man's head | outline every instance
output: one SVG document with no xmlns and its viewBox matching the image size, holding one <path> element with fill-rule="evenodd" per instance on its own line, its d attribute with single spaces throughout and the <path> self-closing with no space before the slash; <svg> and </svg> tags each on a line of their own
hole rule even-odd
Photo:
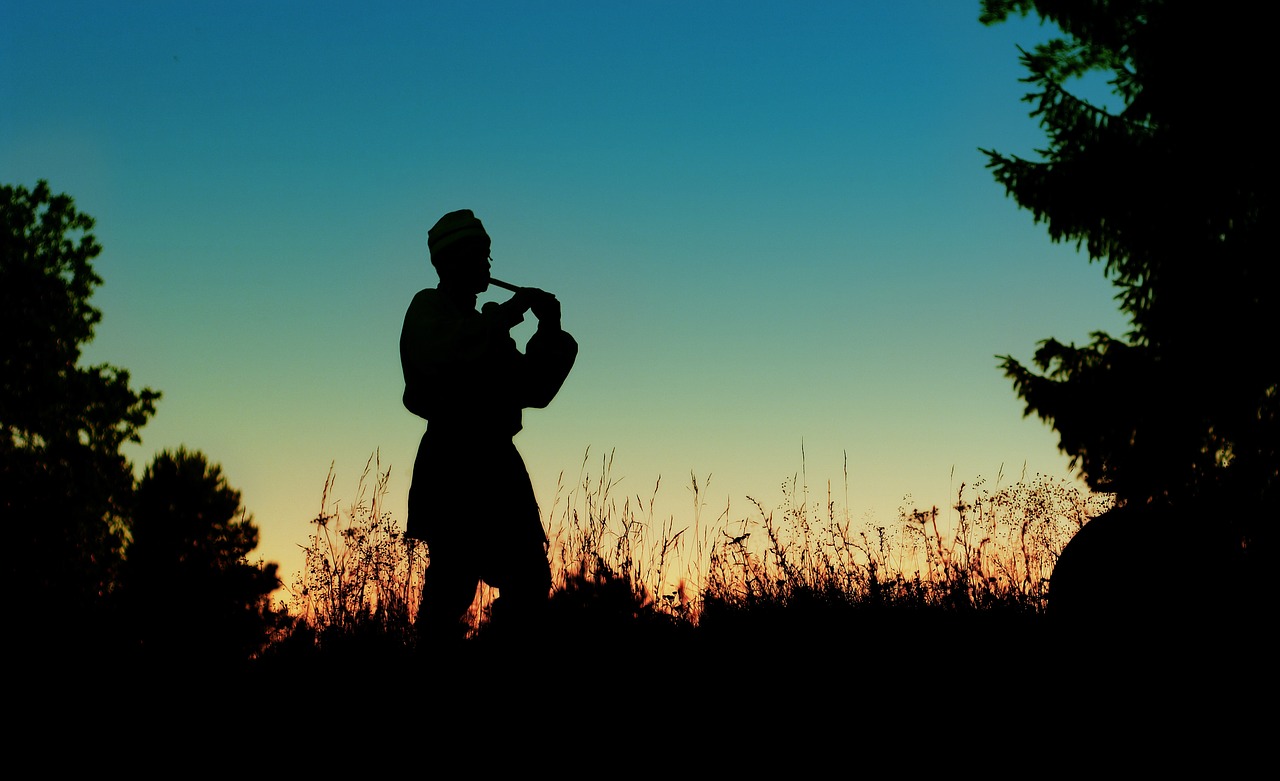
<svg viewBox="0 0 1280 781">
<path fill-rule="evenodd" d="M 490 239 L 481 222 L 469 208 L 446 213 L 428 232 L 428 244 L 432 263 L 440 277 L 442 284 L 463 286 L 477 293 L 484 291 L 488 285 L 489 269 Z"/>
</svg>

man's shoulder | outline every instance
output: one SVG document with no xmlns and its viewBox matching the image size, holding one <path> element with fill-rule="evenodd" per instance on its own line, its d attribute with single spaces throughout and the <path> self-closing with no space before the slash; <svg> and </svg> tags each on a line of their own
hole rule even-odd
<svg viewBox="0 0 1280 781">
<path fill-rule="evenodd" d="M 427 305 L 434 304 L 440 300 L 439 290 L 434 287 L 430 287 L 419 290 L 414 296 L 411 301 L 410 306 L 422 304 Z"/>
<path fill-rule="evenodd" d="M 406 311 L 404 326 L 405 331 L 420 334 L 426 332 L 451 332 L 465 327 L 479 317 L 479 312 L 462 307 L 437 288 L 426 288 L 416 293 Z"/>
<path fill-rule="evenodd" d="M 443 308 L 443 300 L 438 289 L 434 288 L 424 288 L 414 295 L 408 307 L 407 316 L 422 316 L 426 314 L 440 312 Z"/>
</svg>

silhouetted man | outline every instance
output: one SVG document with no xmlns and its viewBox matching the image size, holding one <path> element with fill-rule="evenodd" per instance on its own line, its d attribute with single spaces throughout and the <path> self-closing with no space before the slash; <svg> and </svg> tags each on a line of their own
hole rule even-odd
<svg viewBox="0 0 1280 781">
<path fill-rule="evenodd" d="M 560 389 L 576 358 L 577 342 L 560 327 L 560 302 L 551 294 L 527 287 L 506 302 L 486 304 L 482 312 L 476 310 L 477 295 L 489 288 L 491 238 L 470 209 L 446 213 L 428 232 L 429 254 L 440 284 L 417 292 L 406 313 L 400 342 L 405 407 L 428 422 L 417 453 L 408 500 L 407 536 L 426 541 L 429 556 L 418 619 L 419 636 L 430 641 L 453 641 L 465 637 L 464 618 L 481 580 L 500 591 L 493 608 L 493 625 L 529 623 L 547 600 L 551 584 L 546 535 L 526 467 L 511 438 L 522 429 L 522 409 L 546 407 Z M 531 310 L 539 325 L 522 353 L 509 332 Z"/>
</svg>

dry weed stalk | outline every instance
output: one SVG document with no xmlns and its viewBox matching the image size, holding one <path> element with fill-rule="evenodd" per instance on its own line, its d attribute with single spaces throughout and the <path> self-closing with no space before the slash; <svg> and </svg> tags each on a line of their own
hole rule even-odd
<svg viewBox="0 0 1280 781">
<path fill-rule="evenodd" d="M 305 564 L 293 587 L 289 611 L 322 633 L 348 633 L 372 624 L 387 630 L 407 632 L 417 608 L 417 596 L 427 561 L 425 546 L 404 538 L 391 513 L 383 508 L 391 471 L 382 469 L 377 451 L 370 456 L 359 479 L 354 500 L 343 512 L 330 499 L 335 480 L 332 463 L 324 484 L 320 511 L 312 523 L 314 528 L 305 551 Z"/>
</svg>

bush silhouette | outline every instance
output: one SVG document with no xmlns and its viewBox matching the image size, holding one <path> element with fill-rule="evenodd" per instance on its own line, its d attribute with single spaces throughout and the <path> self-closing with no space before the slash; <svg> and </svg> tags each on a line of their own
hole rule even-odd
<svg viewBox="0 0 1280 781">
<path fill-rule="evenodd" d="M 148 466 L 137 487 L 132 510 L 131 541 L 126 550 L 117 602 L 126 618 L 130 648 L 139 658 L 208 663 L 216 669 L 244 664 L 264 647 L 278 618 L 270 606 L 270 595 L 279 584 L 276 564 L 250 563 L 247 556 L 257 547 L 258 529 L 242 506 L 240 493 L 230 486 L 219 465 L 211 463 L 203 453 L 181 449 L 159 453 Z"/>
</svg>

